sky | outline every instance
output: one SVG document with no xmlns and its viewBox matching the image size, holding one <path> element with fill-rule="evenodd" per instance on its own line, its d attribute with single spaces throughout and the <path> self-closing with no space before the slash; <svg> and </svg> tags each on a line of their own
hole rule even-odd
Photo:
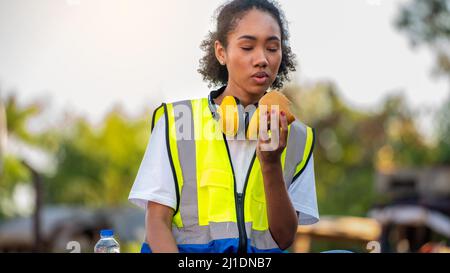
<svg viewBox="0 0 450 273">
<path fill-rule="evenodd" d="M 0 96 L 16 91 L 21 102 L 30 102 L 34 100 L 47 101 L 53 117 L 64 111 L 71 111 L 85 116 L 94 121 L 99 121 L 106 112 L 119 103 L 132 115 L 141 113 L 144 107 L 154 107 L 162 102 L 206 96 L 210 90 L 197 71 L 198 62 L 202 55 L 199 45 L 213 25 L 214 10 L 224 1 L 208 0 L 167 0 L 163 1 L 143 0 L 0 0 Z M 449 94 L 449 86 L 445 80 L 430 76 L 434 61 L 432 53 L 425 48 L 414 49 L 410 47 L 407 37 L 394 28 L 393 23 L 399 5 L 407 0 L 314 0 L 280 0 L 281 5 L 289 22 L 292 50 L 298 57 L 299 68 L 294 77 L 302 83 L 312 83 L 323 80 L 334 82 L 347 102 L 356 108 L 367 109 L 375 107 L 391 92 L 402 92 L 413 107 L 424 109 L 436 109 Z"/>
</svg>

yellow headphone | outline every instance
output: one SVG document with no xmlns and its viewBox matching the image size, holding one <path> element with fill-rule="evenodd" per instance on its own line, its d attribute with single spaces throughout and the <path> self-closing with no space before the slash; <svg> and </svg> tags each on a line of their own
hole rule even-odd
<svg viewBox="0 0 450 273">
<path fill-rule="evenodd" d="M 268 92 L 262 97 L 258 103 L 249 106 L 244 109 L 238 98 L 231 96 L 225 96 L 222 101 L 219 107 L 216 106 L 213 100 L 219 96 L 225 89 L 226 85 L 218 90 L 210 92 L 208 99 L 209 107 L 212 113 L 213 117 L 217 120 L 222 131 L 227 136 L 232 137 L 236 136 L 240 139 L 249 139 L 256 140 L 258 135 L 259 125 L 259 105 L 267 105 L 267 110 L 271 111 L 271 106 L 276 105 L 287 114 L 288 124 L 292 123 L 296 118 L 291 114 L 290 107 L 291 104 L 287 98 L 279 92 L 275 91 Z"/>
<path fill-rule="evenodd" d="M 256 119 L 252 117 L 256 116 L 254 114 L 257 109 L 258 104 L 250 105 L 244 109 L 243 105 L 240 103 L 239 99 L 233 96 L 225 96 L 222 101 L 220 105 L 217 107 L 213 100 L 219 96 L 223 92 L 225 87 L 223 87 L 216 91 L 211 92 L 208 99 L 209 107 L 211 111 L 213 116 L 218 122 L 221 130 L 226 136 L 231 137 L 237 136 L 238 139 L 250 139 L 249 136 L 248 128 L 250 128 L 249 123 L 251 119 L 253 123 Z M 250 126 L 253 128 L 255 126 Z"/>
</svg>

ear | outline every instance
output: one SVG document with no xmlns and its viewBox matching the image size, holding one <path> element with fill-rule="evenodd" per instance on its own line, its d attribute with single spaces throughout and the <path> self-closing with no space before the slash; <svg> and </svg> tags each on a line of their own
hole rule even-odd
<svg viewBox="0 0 450 273">
<path fill-rule="evenodd" d="M 225 65 L 226 63 L 226 50 L 221 43 L 217 40 L 216 40 L 214 44 L 215 50 L 215 55 L 218 61 L 221 65 Z"/>
</svg>

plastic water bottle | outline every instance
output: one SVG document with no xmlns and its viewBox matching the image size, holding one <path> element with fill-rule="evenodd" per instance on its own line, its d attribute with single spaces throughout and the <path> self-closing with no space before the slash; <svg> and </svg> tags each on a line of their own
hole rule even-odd
<svg viewBox="0 0 450 273">
<path fill-rule="evenodd" d="M 113 230 L 101 230 L 100 234 L 101 238 L 97 243 L 95 246 L 94 251 L 96 253 L 120 253 L 120 246 L 118 242 L 113 238 L 114 234 Z"/>
</svg>

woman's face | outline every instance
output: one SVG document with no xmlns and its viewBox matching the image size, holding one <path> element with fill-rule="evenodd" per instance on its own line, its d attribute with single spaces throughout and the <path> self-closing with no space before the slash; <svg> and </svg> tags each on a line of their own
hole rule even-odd
<svg viewBox="0 0 450 273">
<path fill-rule="evenodd" d="M 226 64 L 229 76 L 228 80 L 228 84 L 245 92 L 252 96 L 260 96 L 268 89 L 275 80 L 279 69 L 282 57 L 281 42 L 281 33 L 280 28 L 276 20 L 268 13 L 253 9 L 245 14 L 238 22 L 234 30 L 228 34 L 228 45 L 226 49 L 220 48 L 221 44 L 216 41 L 217 57 Z"/>
</svg>

